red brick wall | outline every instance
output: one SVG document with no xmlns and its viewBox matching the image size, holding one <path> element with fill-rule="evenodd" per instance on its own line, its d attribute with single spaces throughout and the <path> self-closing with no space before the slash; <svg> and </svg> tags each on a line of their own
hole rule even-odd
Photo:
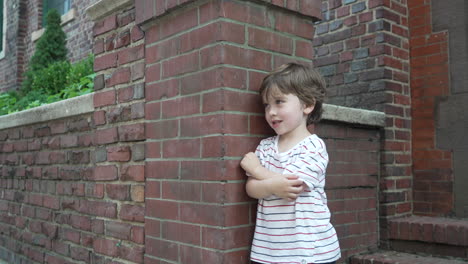
<svg viewBox="0 0 468 264">
<path fill-rule="evenodd" d="M 392 0 L 324 0 L 322 3 L 323 21 L 317 24 L 313 43 L 315 49 L 314 64 L 326 77 L 329 84 L 329 103 L 340 105 L 381 111 L 386 114 L 386 123 L 382 136 L 382 152 L 380 158 L 380 181 L 379 204 L 381 239 L 386 240 L 387 219 L 400 216 L 405 216 L 412 213 L 412 176 L 411 145 L 411 103 L 409 83 L 409 47 L 408 16 L 406 1 Z"/>
<path fill-rule="evenodd" d="M 10 263 L 23 258 L 39 263 L 101 263 L 108 257 L 120 257 L 134 263 L 140 263 L 143 258 L 144 231 L 143 224 L 144 220 L 143 193 L 144 184 L 143 165 L 138 166 L 145 157 L 133 151 L 138 145 L 134 142 L 123 141 L 124 134 L 119 129 L 120 135 L 113 141 L 102 142 L 102 133 L 95 128 L 96 123 L 90 114 L 70 118 L 4 130 L 0 131 L 0 163 L 2 164 L 0 172 L 0 248 L 2 259 Z"/>
<path fill-rule="evenodd" d="M 412 136 L 414 185 L 414 213 L 421 215 L 448 215 L 453 211 L 454 203 L 452 166 L 453 166 L 451 151 L 438 149 L 435 144 L 436 132 L 436 108 L 439 98 L 449 95 L 448 32 L 433 32 L 431 21 L 431 6 L 430 1 L 421 1 L 409 0 L 408 4 L 410 17 L 409 21 L 411 38 L 410 42 L 411 48 L 411 63 L 412 111 L 412 120 L 413 132 Z"/>
</svg>

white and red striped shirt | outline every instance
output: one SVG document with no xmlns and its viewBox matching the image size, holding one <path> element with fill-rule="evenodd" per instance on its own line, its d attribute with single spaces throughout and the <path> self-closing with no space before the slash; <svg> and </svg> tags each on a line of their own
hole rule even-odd
<svg viewBox="0 0 468 264">
<path fill-rule="evenodd" d="M 271 171 L 283 174 L 291 174 L 299 176 L 307 185 L 306 189 L 295 201 L 289 202 L 274 195 L 258 200 L 257 216 L 255 232 L 251 250 L 251 260 L 261 263 L 286 263 L 290 264 L 321 263 L 333 262 L 339 259 L 341 255 L 338 239 L 336 232 L 330 221 L 330 214 L 324 189 L 325 185 L 325 173 L 328 162 L 328 155 L 323 140 L 314 134 L 306 138 L 287 152 L 279 153 L 278 148 L 278 136 L 272 137 L 262 140 L 256 150 L 256 154 L 259 158 L 263 166 Z"/>
</svg>

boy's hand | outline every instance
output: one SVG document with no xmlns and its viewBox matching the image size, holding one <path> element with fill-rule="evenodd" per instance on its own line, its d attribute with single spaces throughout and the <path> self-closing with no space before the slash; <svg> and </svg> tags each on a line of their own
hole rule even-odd
<svg viewBox="0 0 468 264">
<path fill-rule="evenodd" d="M 271 193 L 281 198 L 285 199 L 289 201 L 294 201 L 304 189 L 305 185 L 303 181 L 298 178 L 300 177 L 293 175 L 282 175 L 285 177 L 276 177 L 268 179 L 269 183 L 268 187 Z"/>
<path fill-rule="evenodd" d="M 259 168 L 260 167 L 262 167 L 260 161 L 256 155 L 252 152 L 248 152 L 250 153 L 245 154 L 243 158 L 240 163 L 241 167 L 247 172 L 253 175 L 255 174 L 255 170 Z"/>
</svg>

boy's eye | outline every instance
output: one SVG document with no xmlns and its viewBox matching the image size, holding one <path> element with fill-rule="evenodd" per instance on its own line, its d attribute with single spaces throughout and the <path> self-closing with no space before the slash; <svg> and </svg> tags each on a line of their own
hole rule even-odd
<svg viewBox="0 0 468 264">
<path fill-rule="evenodd" d="M 270 105 L 266 103 L 265 103 L 263 104 L 264 108 L 266 108 Z"/>
<path fill-rule="evenodd" d="M 279 104 L 284 103 L 284 100 L 277 99 L 275 102 L 277 104 Z"/>
</svg>

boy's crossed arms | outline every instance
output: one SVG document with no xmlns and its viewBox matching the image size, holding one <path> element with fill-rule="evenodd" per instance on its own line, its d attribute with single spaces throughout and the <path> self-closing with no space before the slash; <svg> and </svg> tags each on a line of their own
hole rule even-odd
<svg viewBox="0 0 468 264">
<path fill-rule="evenodd" d="M 250 176 L 247 181 L 246 188 L 247 193 L 251 198 L 262 199 L 272 195 L 275 195 L 286 200 L 291 201 L 295 200 L 306 187 L 304 182 L 296 175 L 275 173 L 262 166 L 257 156 L 253 152 L 249 152 L 242 158 L 240 165 Z"/>
</svg>

